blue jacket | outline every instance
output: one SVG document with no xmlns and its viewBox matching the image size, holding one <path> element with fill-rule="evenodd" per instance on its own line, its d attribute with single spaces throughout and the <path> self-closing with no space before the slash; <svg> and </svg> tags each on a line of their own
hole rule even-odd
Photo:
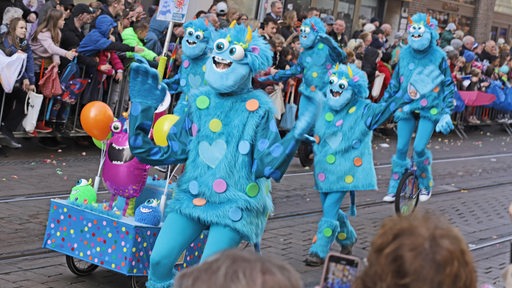
<svg viewBox="0 0 512 288">
<path fill-rule="evenodd" d="M 25 70 L 20 80 L 28 79 L 31 85 L 35 85 L 34 66 L 34 62 L 31 48 L 26 39 L 22 41 L 20 49 L 16 48 L 14 45 L 9 42 L 5 33 L 3 39 L 0 45 L 0 49 L 4 52 L 6 56 L 11 56 L 15 54 L 19 50 L 24 51 L 27 55 L 27 60 Z"/>
<path fill-rule="evenodd" d="M 112 42 L 109 38 L 110 30 L 117 26 L 116 22 L 110 17 L 106 15 L 100 15 L 97 19 L 95 28 L 88 33 L 85 37 L 80 43 L 78 49 L 78 53 L 82 54 L 86 56 L 93 56 L 101 51 L 106 49 Z"/>
</svg>

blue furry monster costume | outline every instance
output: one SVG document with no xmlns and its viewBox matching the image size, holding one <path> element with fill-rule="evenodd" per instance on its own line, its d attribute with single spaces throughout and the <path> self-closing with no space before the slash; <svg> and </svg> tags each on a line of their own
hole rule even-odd
<svg viewBox="0 0 512 288">
<path fill-rule="evenodd" d="M 327 85 L 326 76 L 329 70 L 333 67 L 335 63 L 346 61 L 346 54 L 334 41 L 326 32 L 324 24 L 318 17 L 313 17 L 303 21 L 300 30 L 300 42 L 303 49 L 298 59 L 297 64 L 286 70 L 281 70 L 273 75 L 260 78 L 261 82 L 270 80 L 281 82 L 286 80 L 291 77 L 301 74 L 303 74 L 303 80 L 300 85 L 301 99 L 299 105 L 299 117 L 308 112 L 308 119 L 310 114 L 317 113 L 314 109 L 318 109 L 314 104 L 318 100 L 312 99 L 315 91 L 323 91 Z M 320 97 L 323 97 L 320 92 Z"/>
<path fill-rule="evenodd" d="M 397 123 L 398 136 L 396 153 L 391 160 L 392 168 L 388 192 L 383 201 L 390 202 L 394 201 L 396 190 L 402 175 L 411 165 L 411 160 L 407 158 L 408 149 L 413 134 L 416 129 L 416 136 L 413 147 L 413 158 L 419 177 L 420 201 L 425 201 L 430 198 L 433 185 L 433 180 L 431 170 L 432 154 L 426 147 L 434 131 L 440 132 L 447 134 L 454 128 L 450 116 L 454 104 L 453 97 L 455 88 L 446 59 L 446 54 L 435 44 L 438 38 L 437 29 L 437 21 L 422 13 L 418 13 L 409 19 L 408 32 L 408 45 L 402 49 L 399 61 L 393 74 L 391 81 L 382 99 L 388 99 L 394 97 L 399 97 L 405 93 L 415 100 L 395 113 L 394 118 Z"/>
<path fill-rule="evenodd" d="M 337 64 L 330 72 L 328 87 L 324 90 L 325 98 L 320 115 L 317 119 L 314 130 L 316 144 L 313 145 L 314 157 L 314 169 L 315 187 L 320 193 L 323 214 L 318 224 L 318 228 L 308 255 L 305 261 L 306 265 L 315 266 L 322 265 L 331 245 L 335 240 L 341 247 L 341 253 L 350 255 L 352 247 L 357 240 L 356 232 L 350 223 L 346 214 L 339 208 L 347 192 L 362 190 L 377 190 L 377 184 L 372 151 L 372 131 L 389 118 L 399 107 L 412 100 L 408 97 L 394 97 L 385 102 L 373 103 L 368 100 L 368 81 L 365 73 L 354 65 Z M 350 213 L 355 216 L 354 196 L 351 195 L 352 204 Z"/>
<path fill-rule="evenodd" d="M 157 71 L 144 64 L 132 63 L 130 90 L 132 103 L 130 114 L 130 147 L 133 154 L 143 162 L 153 165 L 164 165 L 186 162 L 185 170 L 178 180 L 174 195 L 167 205 L 169 211 L 152 252 L 147 287 L 153 288 L 172 287 L 175 274 L 172 268 L 184 249 L 205 229 L 209 228 L 208 238 L 201 261 L 223 250 L 235 247 L 243 240 L 255 243 L 260 241 L 268 216 L 273 210 L 270 192 L 270 178 L 279 181 L 291 160 L 301 139 L 293 135 L 302 135 L 313 126 L 314 118 L 299 118 L 292 133 L 281 139 L 274 118 L 273 105 L 265 92 L 251 88 L 252 76 L 271 65 L 272 53 L 268 44 L 258 35 L 253 35 L 251 29 L 239 24 L 229 28 L 215 33 L 212 55 L 207 61 L 205 76 L 208 85 L 191 91 L 189 95 L 189 107 L 173 126 L 167 136 L 169 146 L 157 146 L 148 137 L 154 111 L 163 100 L 167 89 L 165 85 L 160 84 Z M 154 95 L 148 96 L 148 91 L 154 91 Z"/>
<path fill-rule="evenodd" d="M 172 78 L 163 81 L 168 87 L 170 93 L 182 92 L 179 103 L 173 112 L 174 114 L 181 115 L 188 104 L 187 100 L 190 90 L 198 88 L 207 85 L 204 78 L 206 67 L 205 65 L 210 56 L 212 44 L 212 37 L 211 32 L 214 28 L 204 19 L 198 19 L 189 21 L 184 24 L 185 34 L 182 43 L 182 62 L 178 74 Z"/>
</svg>

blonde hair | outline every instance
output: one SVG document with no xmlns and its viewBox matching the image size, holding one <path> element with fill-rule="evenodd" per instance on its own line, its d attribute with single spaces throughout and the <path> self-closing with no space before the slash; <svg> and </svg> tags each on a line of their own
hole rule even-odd
<svg viewBox="0 0 512 288">
<path fill-rule="evenodd" d="M 56 9 L 50 9 L 46 17 L 36 30 L 32 38 L 33 42 L 37 41 L 38 35 L 42 32 L 50 31 L 51 36 L 53 42 L 58 46 L 60 43 L 61 37 L 61 33 L 59 28 L 58 23 L 63 16 L 64 16 L 64 12 L 60 10 Z"/>
</svg>

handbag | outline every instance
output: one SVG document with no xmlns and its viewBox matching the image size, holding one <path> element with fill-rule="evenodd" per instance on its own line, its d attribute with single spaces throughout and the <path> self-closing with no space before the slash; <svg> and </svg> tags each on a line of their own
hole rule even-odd
<svg viewBox="0 0 512 288">
<path fill-rule="evenodd" d="M 41 92 L 45 97 L 50 98 L 53 96 L 57 96 L 63 93 L 58 74 L 58 68 L 56 63 L 52 63 L 48 68 L 39 82 L 39 87 Z"/>
<path fill-rule="evenodd" d="M 280 127 L 282 130 L 286 130 L 288 131 L 292 129 L 295 124 L 295 120 L 297 110 L 297 106 L 294 102 L 295 86 L 295 84 L 290 84 L 292 85 L 289 85 L 287 90 L 286 97 L 285 111 L 281 118 Z"/>
<path fill-rule="evenodd" d="M 273 87 L 275 88 L 274 92 L 269 95 L 274 107 L 274 115 L 275 119 L 280 120 L 282 115 L 285 111 L 285 108 L 283 96 L 283 92 L 277 84 Z"/>
<path fill-rule="evenodd" d="M 26 96 L 25 111 L 26 115 L 22 122 L 23 127 L 28 133 L 32 133 L 34 131 L 37 121 L 39 113 L 40 107 L 41 107 L 44 96 L 31 91 L 29 91 L 27 97 Z"/>
<path fill-rule="evenodd" d="M 79 67 L 77 63 L 77 57 L 74 57 L 74 58 L 66 67 L 60 79 L 60 82 L 63 90 L 66 90 L 67 88 L 68 83 L 73 79 L 78 78 L 80 75 L 80 71 Z"/>
<path fill-rule="evenodd" d="M 371 93 L 371 95 L 374 99 L 378 98 L 381 92 L 382 88 L 384 82 L 385 74 L 379 74 L 379 75 L 375 77 Z"/>
<path fill-rule="evenodd" d="M 6 93 L 11 93 L 15 84 L 17 80 L 21 78 L 25 69 L 27 58 L 27 53 L 16 53 L 11 56 L 6 56 L 1 49 L 0 51 L 0 67 L 2 67 L 0 70 L 0 82 L 3 88 Z"/>
</svg>

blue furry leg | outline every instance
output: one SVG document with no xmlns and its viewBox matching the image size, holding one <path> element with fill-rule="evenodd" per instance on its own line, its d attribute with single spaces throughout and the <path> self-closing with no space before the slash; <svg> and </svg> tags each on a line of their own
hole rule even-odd
<svg viewBox="0 0 512 288">
<path fill-rule="evenodd" d="M 342 210 L 339 210 L 337 219 L 339 224 L 339 231 L 336 237 L 336 241 L 341 247 L 341 253 L 346 254 L 351 254 L 352 248 L 357 241 L 357 235 L 352 225 L 351 225 L 347 216 Z"/>
<path fill-rule="evenodd" d="M 173 281 L 176 273 L 173 269 L 174 265 L 188 245 L 198 237 L 201 232 L 205 229 L 205 226 L 182 215 L 175 213 L 170 213 L 167 217 L 163 225 L 153 248 L 150 260 L 150 266 L 148 280 L 145 287 L 156 288 L 166 288 L 173 287 Z"/>
<path fill-rule="evenodd" d="M 417 171 L 415 172 L 418 176 L 419 181 L 418 182 L 420 189 L 426 189 L 427 191 L 431 191 L 433 184 L 433 179 L 431 170 L 432 156 L 431 151 L 427 150 L 423 157 L 418 156 L 414 152 L 414 160 Z"/>
<path fill-rule="evenodd" d="M 401 160 L 396 156 L 398 155 L 393 155 L 391 161 L 391 163 L 392 167 L 390 180 L 387 193 L 390 194 L 394 195 L 396 192 L 400 180 L 405 171 L 410 168 L 411 164 L 411 162 L 409 159 Z"/>
<path fill-rule="evenodd" d="M 218 226 L 211 226 L 208 234 L 208 238 L 201 259 L 201 263 L 208 259 L 210 257 L 222 251 L 237 247 L 240 243 L 242 239 L 240 234 L 236 231 L 230 228 L 223 226 L 216 225 Z"/>
<path fill-rule="evenodd" d="M 324 218 L 319 221 L 317 232 L 315 236 L 314 242 L 309 251 L 310 254 L 318 256 L 324 260 L 330 250 L 330 247 L 337 235 L 339 230 L 339 225 L 338 221 Z"/>
</svg>

